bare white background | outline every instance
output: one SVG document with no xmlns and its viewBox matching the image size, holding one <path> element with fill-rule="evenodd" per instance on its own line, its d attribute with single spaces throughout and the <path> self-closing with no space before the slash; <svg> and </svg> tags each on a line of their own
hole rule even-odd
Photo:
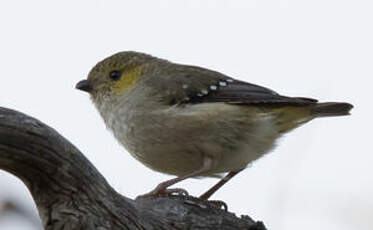
<svg viewBox="0 0 373 230">
<path fill-rule="evenodd" d="M 279 142 L 279 147 L 236 177 L 213 197 L 227 202 L 231 211 L 241 214 L 248 214 L 256 219 L 264 221 L 268 228 L 277 230 L 314 229 L 342 230 L 349 229 L 369 230 L 373 228 L 373 157 L 370 143 L 372 128 L 373 25 L 372 2 L 360 0 L 278 0 L 218 0 L 180 0 L 128 1 L 88 0 L 80 1 L 14 0 L 0 2 L 0 106 L 16 109 L 36 117 L 55 128 L 82 150 L 114 187 L 124 195 L 131 197 L 147 192 L 160 182 L 171 177 L 149 170 L 135 160 L 118 144 L 107 130 L 87 95 L 74 89 L 75 83 L 85 78 L 91 67 L 99 60 L 118 51 L 129 50 L 141 51 L 177 62 L 203 66 L 220 71 L 233 77 L 269 87 L 285 95 L 314 97 L 324 101 L 347 101 L 355 105 L 351 116 L 315 120 L 289 134 Z M 0 170 L 0 200 L 7 199 L 17 200 L 24 208 L 31 207 L 36 214 L 36 210 L 27 189 L 19 180 L 5 172 Z M 10 213 L 0 218 L 1 230 L 26 229 L 36 229 L 28 222 Z M 179 184 L 194 195 L 200 194 L 217 181 L 213 179 L 191 180 Z"/>
</svg>

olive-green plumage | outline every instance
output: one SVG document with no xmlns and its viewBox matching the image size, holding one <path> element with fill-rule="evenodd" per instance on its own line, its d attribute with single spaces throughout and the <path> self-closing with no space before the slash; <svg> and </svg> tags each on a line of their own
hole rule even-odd
<svg viewBox="0 0 373 230">
<path fill-rule="evenodd" d="M 273 148 L 277 139 L 283 134 L 317 117 L 347 115 L 353 106 L 347 103 L 318 103 L 315 99 L 283 96 L 267 88 L 234 79 L 218 72 L 198 67 L 178 64 L 137 52 L 121 52 L 107 58 L 96 65 L 89 74 L 88 79 L 78 83 L 77 88 L 90 92 L 92 100 L 108 127 L 119 141 L 134 157 L 147 166 L 157 171 L 178 176 L 177 178 L 160 184 L 151 194 L 163 192 L 165 188 L 183 179 L 200 176 L 214 176 L 227 172 L 238 172 Z"/>
</svg>

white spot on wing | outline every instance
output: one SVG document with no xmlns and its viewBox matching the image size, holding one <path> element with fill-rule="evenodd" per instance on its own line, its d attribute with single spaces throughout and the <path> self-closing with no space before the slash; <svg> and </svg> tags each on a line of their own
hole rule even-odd
<svg viewBox="0 0 373 230">
<path fill-rule="evenodd" d="M 202 92 L 201 93 L 205 95 L 209 94 L 208 93 L 208 90 L 204 89 L 200 91 Z"/>
<path fill-rule="evenodd" d="M 220 80 L 219 85 L 225 87 L 223 86 L 227 86 L 227 83 L 222 81 L 221 82 Z"/>
<path fill-rule="evenodd" d="M 217 90 L 217 86 L 213 85 L 211 85 L 210 88 L 212 90 Z"/>
</svg>

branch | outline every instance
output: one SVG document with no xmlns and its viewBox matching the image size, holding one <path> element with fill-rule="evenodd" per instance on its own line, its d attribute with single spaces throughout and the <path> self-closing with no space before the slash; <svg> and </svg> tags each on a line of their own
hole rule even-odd
<svg viewBox="0 0 373 230">
<path fill-rule="evenodd" d="M 174 196 L 132 200 L 117 193 L 107 182 L 97 170 L 76 147 L 50 127 L 35 119 L 16 111 L 0 107 L 0 168 L 13 174 L 23 181 L 31 193 L 36 204 L 45 229 L 96 229 L 103 230 L 110 229 L 147 230 L 154 229 L 158 230 L 211 229 L 234 230 L 238 229 L 265 230 L 264 225 L 260 222 L 256 222 L 247 216 L 237 217 L 233 214 L 217 208 L 209 203 L 194 197 Z"/>
</svg>

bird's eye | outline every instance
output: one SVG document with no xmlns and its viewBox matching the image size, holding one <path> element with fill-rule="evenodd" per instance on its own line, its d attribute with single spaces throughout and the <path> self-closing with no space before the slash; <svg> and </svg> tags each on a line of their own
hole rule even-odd
<svg viewBox="0 0 373 230">
<path fill-rule="evenodd" d="M 120 71 L 114 70 L 115 71 L 111 71 L 109 74 L 110 79 L 114 80 L 112 81 L 117 81 L 121 78 L 122 74 Z"/>
</svg>

